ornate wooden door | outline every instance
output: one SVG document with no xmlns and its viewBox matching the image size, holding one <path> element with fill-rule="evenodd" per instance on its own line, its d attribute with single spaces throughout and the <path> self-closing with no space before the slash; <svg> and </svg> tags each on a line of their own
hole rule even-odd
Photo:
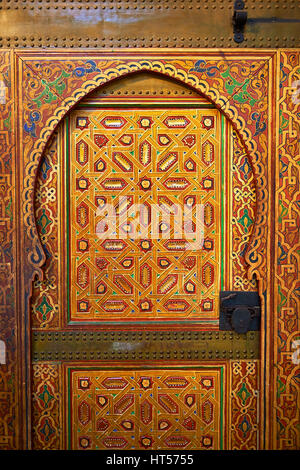
<svg viewBox="0 0 300 470">
<path fill-rule="evenodd" d="M 299 447 L 298 330 L 298 166 L 299 100 L 295 93 L 299 72 L 299 54 L 296 50 L 192 49 L 165 49 L 87 50 L 54 48 L 50 50 L 2 50 L 0 54 L 0 103 L 1 193 L 3 202 L 0 208 L 1 238 L 0 447 L 4 449 L 169 449 L 289 449 Z"/>
<path fill-rule="evenodd" d="M 220 291 L 257 291 L 256 282 L 247 279 L 245 256 L 255 218 L 255 189 L 252 169 L 243 144 L 230 123 L 209 101 L 189 88 L 167 79 L 143 73 L 117 81 L 81 101 L 64 120 L 48 145 L 40 167 L 35 197 L 35 212 L 38 230 L 46 257 L 43 280 L 35 282 L 31 305 L 33 337 L 33 448 L 100 449 L 205 449 L 256 448 L 258 437 L 258 330 L 239 335 L 233 331 L 220 331 Z"/>
</svg>

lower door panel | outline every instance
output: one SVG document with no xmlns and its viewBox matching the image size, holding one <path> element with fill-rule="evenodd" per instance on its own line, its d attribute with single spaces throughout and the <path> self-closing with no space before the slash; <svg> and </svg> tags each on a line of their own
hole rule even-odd
<svg viewBox="0 0 300 470">
<path fill-rule="evenodd" d="M 81 363 L 35 363 L 33 369 L 33 443 L 35 449 L 101 449 L 105 450 L 178 449 L 191 450 L 256 449 L 258 445 L 259 431 L 257 419 L 258 415 L 259 392 L 258 388 L 259 360 L 198 363 L 176 363 L 149 365 L 89 362 Z"/>
</svg>

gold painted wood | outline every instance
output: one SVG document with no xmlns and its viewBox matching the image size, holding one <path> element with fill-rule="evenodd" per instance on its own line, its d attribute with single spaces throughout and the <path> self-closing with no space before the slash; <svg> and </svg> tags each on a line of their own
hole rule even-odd
<svg viewBox="0 0 300 470">
<path fill-rule="evenodd" d="M 230 362 L 230 386 L 233 390 L 232 407 L 234 411 L 241 384 L 241 372 L 244 380 L 255 377 L 252 383 L 252 391 L 261 409 L 258 427 L 260 432 L 253 433 L 255 446 L 262 448 L 291 449 L 299 447 L 299 433 L 296 426 L 299 410 L 297 403 L 299 396 L 295 383 L 297 368 L 292 362 L 293 352 L 293 342 L 298 337 L 297 326 L 297 299 L 294 287 L 297 276 L 297 245 L 295 241 L 297 225 L 296 200 L 298 183 L 296 161 L 299 153 L 297 149 L 297 107 L 291 98 L 294 94 L 294 82 L 299 79 L 299 51 L 291 50 L 263 52 L 265 62 L 259 65 L 260 77 L 268 77 L 268 82 L 262 93 L 265 100 L 260 101 L 268 110 L 263 121 L 268 125 L 269 158 L 263 160 L 266 170 L 265 186 L 261 179 L 257 186 L 259 191 L 262 183 L 268 195 L 266 204 L 270 202 L 269 220 L 266 224 L 269 230 L 264 253 L 267 263 L 263 268 L 267 285 L 261 339 L 261 360 L 256 368 L 248 361 L 234 361 Z M 8 415 L 11 425 L 10 429 L 2 427 L 1 448 L 30 448 L 31 423 L 28 419 L 31 415 L 27 398 L 31 399 L 30 382 L 26 379 L 31 372 L 29 368 L 30 357 L 28 319 L 28 300 L 31 293 L 33 274 L 41 274 L 37 253 L 40 248 L 33 223 L 32 194 L 40 154 L 34 151 L 30 153 L 31 137 L 22 131 L 24 123 L 30 126 L 31 101 L 25 95 L 28 90 L 34 100 L 44 90 L 43 86 L 36 90 L 27 86 L 32 77 L 41 81 L 43 72 L 36 72 L 34 62 L 39 56 L 33 51 L 29 60 L 25 53 L 4 51 L 1 55 L 1 70 L 6 81 L 9 100 L 0 110 L 5 128 L 11 118 L 12 127 L 8 127 L 8 139 L 4 155 L 8 155 L 6 173 L 18 177 L 16 186 L 9 183 L 9 191 L 16 187 L 17 195 L 13 201 L 14 207 L 12 217 L 18 228 L 17 235 L 10 238 L 14 250 L 18 249 L 18 265 L 22 268 L 16 273 L 17 287 L 1 310 L 5 320 L 5 335 L 13 340 L 7 342 L 10 360 L 9 367 L 3 367 L 3 380 L 8 406 Z M 77 101 L 72 94 L 76 88 L 83 87 L 82 95 L 86 93 L 84 79 L 73 86 L 70 78 L 64 97 L 59 96 L 56 103 L 43 103 L 43 123 L 35 123 L 39 143 L 42 147 L 62 115 Z M 62 376 L 59 372 L 52 373 L 50 369 L 59 369 L 61 365 L 57 362 L 48 364 L 35 363 L 34 368 L 34 380 L 42 393 L 44 385 L 53 379 L 56 396 L 60 393 Z M 228 105 L 223 100 L 224 113 L 233 108 L 232 117 L 242 117 L 245 107 L 234 104 L 231 97 L 237 97 L 241 88 L 237 88 L 234 95 L 228 95 Z M 232 420 L 231 427 L 230 448 L 241 448 L 241 442 L 234 438 L 238 434 L 239 422 Z M 75 61 L 74 49 L 70 49 L 62 60 L 63 65 Z M 237 67 L 247 54 L 237 49 L 233 65 Z M 56 66 L 55 57 L 47 50 L 42 59 Z M 203 90 L 218 89 L 207 75 L 202 81 L 208 86 Z M 17 147 L 17 167 L 9 157 L 10 150 Z M 257 64 L 262 56 L 258 51 L 251 50 L 253 61 Z M 16 351 L 11 331 L 17 331 L 19 347 Z M 12 278 L 2 276 L 1 280 L 6 287 L 13 283 Z M 249 130 L 248 123 L 251 119 L 252 107 L 246 120 L 245 128 Z M 19 216 L 21 208 L 29 218 L 23 220 Z M 62 69 L 58 68 L 51 82 L 55 82 Z M 209 60 L 210 51 L 198 52 Z M 33 168 L 34 177 L 28 177 L 28 167 Z M 259 385 L 255 374 L 259 373 L 262 380 Z M 219 52 L 229 59 L 228 51 Z M 57 425 L 58 430 L 61 422 L 58 412 Z M 19 74 L 19 83 L 16 77 L 15 64 Z M 279 243 L 274 245 L 274 232 Z M 62 113 L 56 112 L 59 106 L 63 107 Z M 13 295 L 18 296 L 16 308 Z M 29 186 L 29 196 L 26 200 L 26 191 Z M 11 86 L 18 86 L 15 94 Z M 92 87 L 98 86 L 91 78 Z M 65 96 L 69 99 L 68 103 L 62 101 Z M 258 73 L 256 69 L 249 81 Z M 11 92 L 16 100 L 11 102 Z M 32 244 L 38 249 L 33 253 Z M 15 309 L 15 315 L 7 307 Z M 24 189 L 24 180 L 29 185 Z M 145 50 L 141 54 L 144 61 Z M 2 220 L 6 217 L 3 210 Z M 276 201 L 273 195 L 276 189 Z M 259 236 L 254 243 L 259 243 Z M 14 111 L 15 103 L 18 111 Z"/>
<path fill-rule="evenodd" d="M 118 109 L 118 103 L 115 99 L 114 109 L 75 110 L 70 117 L 70 130 L 63 131 L 68 141 L 65 162 L 59 158 L 61 195 L 59 199 L 61 226 L 59 256 L 64 267 L 64 276 L 60 281 L 60 286 L 69 286 L 69 291 L 64 293 L 65 305 L 60 311 L 68 310 L 68 321 L 74 324 L 87 323 L 130 325 L 142 326 L 150 322 L 162 325 L 166 322 L 174 326 L 192 321 L 211 324 L 219 318 L 219 294 L 221 283 L 221 225 L 221 186 L 221 167 L 227 154 L 221 155 L 221 115 L 217 109 L 183 109 L 163 107 L 159 108 Z M 104 214 L 108 209 L 110 213 L 107 223 Z M 160 105 L 153 99 L 148 105 Z M 115 226 L 111 219 L 116 212 Z M 170 105 L 177 106 L 175 99 Z M 162 259 L 168 266 L 161 265 Z M 122 263 L 131 262 L 129 267 Z"/>
</svg>

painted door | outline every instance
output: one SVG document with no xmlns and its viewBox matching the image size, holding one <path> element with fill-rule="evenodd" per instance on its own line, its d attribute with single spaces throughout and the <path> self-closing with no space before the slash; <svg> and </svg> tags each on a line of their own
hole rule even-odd
<svg viewBox="0 0 300 470">
<path fill-rule="evenodd" d="M 256 281 L 248 279 L 245 256 L 256 214 L 256 193 L 251 165 L 243 144 L 231 124 L 216 107 L 196 92 L 174 81 L 145 73 L 115 81 L 84 99 L 64 119 L 48 144 L 40 166 L 35 193 L 35 214 L 38 232 L 46 257 L 43 280 L 35 281 L 31 298 L 33 449 L 257 449 L 259 440 L 258 413 L 259 391 L 259 331 L 238 334 L 232 328 L 223 330 L 220 321 L 220 292 L 257 292 Z"/>
</svg>

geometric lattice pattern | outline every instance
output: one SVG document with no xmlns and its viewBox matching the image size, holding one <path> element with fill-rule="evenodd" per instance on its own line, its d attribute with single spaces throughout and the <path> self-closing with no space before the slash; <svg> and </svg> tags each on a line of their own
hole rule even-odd
<svg viewBox="0 0 300 470">
<path fill-rule="evenodd" d="M 100 320 L 114 321 L 165 320 L 200 320 L 204 318 L 217 319 L 220 284 L 220 236 L 221 224 L 220 191 L 220 114 L 216 109 L 99 110 L 73 112 L 70 133 L 71 137 L 70 150 L 66 152 L 66 180 L 67 208 L 62 233 L 66 231 L 69 244 L 67 272 L 69 319 L 89 321 Z M 109 211 L 112 207 L 118 217 L 114 226 Z"/>
<path fill-rule="evenodd" d="M 243 146 L 239 138 L 229 125 L 225 122 L 226 126 L 227 140 L 223 134 L 221 138 L 228 141 L 228 146 L 223 145 L 222 162 L 225 173 L 223 177 L 223 190 L 226 186 L 226 191 L 222 191 L 225 229 L 222 234 L 223 253 L 220 274 L 223 290 L 257 290 L 255 282 L 247 279 L 245 255 L 254 224 L 255 214 L 255 190 L 252 170 Z M 35 201 L 35 211 L 38 232 L 46 255 L 46 262 L 44 266 L 44 279 L 34 281 L 32 300 L 32 317 L 33 327 L 47 328 L 62 325 L 63 316 L 58 313 L 65 310 L 59 307 L 61 284 L 59 280 L 59 260 L 66 258 L 66 251 L 60 244 L 58 236 L 59 228 L 58 215 L 61 207 L 59 197 L 60 189 L 61 171 L 58 167 L 57 157 L 62 139 L 55 134 L 45 153 L 38 174 Z M 132 260 L 130 256 L 124 256 L 124 250 L 118 255 L 106 251 L 104 260 L 98 257 L 96 275 L 103 278 L 114 270 L 128 277 L 135 274 L 134 287 L 139 285 L 145 293 L 149 280 L 149 274 L 153 274 L 154 268 L 166 277 L 174 267 L 175 274 L 181 276 L 197 272 L 200 256 L 205 256 L 206 261 L 215 256 L 215 245 L 213 250 L 202 250 L 201 254 L 186 256 L 185 266 L 177 260 L 185 253 L 169 253 L 165 256 L 159 256 L 159 264 L 143 263 L 136 257 Z M 208 295 L 200 305 L 198 315 L 204 323 L 215 315 L 217 304 L 213 305 L 212 299 Z M 206 223 L 205 227 L 206 248 L 211 248 L 207 241 L 214 236 L 214 227 L 209 216 L 216 214 L 210 209 L 207 201 L 204 213 Z M 188 296 L 184 290 L 184 299 L 196 300 L 200 292 L 193 283 L 188 284 L 191 292 Z M 147 312 L 140 311 L 137 299 L 138 313 L 135 321 L 140 320 L 147 314 L 149 319 L 160 313 L 152 310 Z M 108 296 L 108 291 L 104 292 L 105 285 L 100 282 L 96 298 Z M 182 314 L 186 318 L 194 318 L 195 313 L 177 312 L 177 322 Z M 155 245 L 150 252 L 143 251 L 139 253 L 141 257 L 151 257 L 155 249 Z M 122 318 L 132 319 L 133 312 L 129 311 L 122 312 Z M 157 286 L 159 278 L 152 276 L 151 283 Z M 213 109 L 201 109 L 206 115 L 213 113 Z M 142 265 L 142 270 L 136 273 L 138 264 Z M 79 272 L 83 277 L 84 269 L 81 265 Z M 184 139 L 190 146 L 193 141 Z M 198 287 L 201 280 L 200 275 L 198 275 Z M 102 312 L 107 318 L 110 313 Z M 90 318 L 86 312 L 84 319 Z M 114 313 L 113 318 L 121 315 Z M 93 284 L 95 279 L 88 279 Z M 172 195 L 167 199 L 175 199 Z M 195 259 L 198 264 L 193 266 Z M 156 298 L 162 297 L 161 292 Z M 113 194 L 108 194 L 112 200 Z M 126 294 L 122 298 L 126 301 Z M 77 254 L 84 255 L 83 251 Z M 100 143 L 99 136 L 96 140 Z M 134 192 L 139 191 L 139 186 Z M 122 264 L 118 262 L 119 257 Z"/>
<path fill-rule="evenodd" d="M 193 449 L 210 450 L 223 448 L 221 423 L 224 418 L 224 411 L 222 407 L 223 383 L 223 366 L 212 366 L 198 370 L 185 368 L 180 370 L 136 370 L 126 371 L 114 370 L 110 371 L 69 369 L 71 410 L 71 434 L 69 448 L 76 449 L 94 449 L 117 450 L 142 449 Z"/>
</svg>

